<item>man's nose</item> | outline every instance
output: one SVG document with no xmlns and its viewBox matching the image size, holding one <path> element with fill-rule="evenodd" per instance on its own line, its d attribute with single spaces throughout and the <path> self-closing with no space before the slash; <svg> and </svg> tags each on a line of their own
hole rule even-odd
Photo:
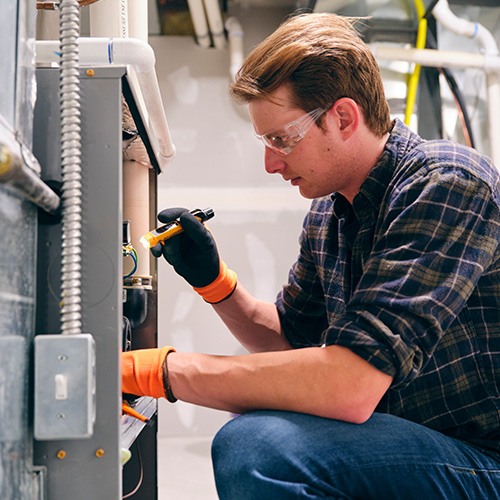
<svg viewBox="0 0 500 500">
<path fill-rule="evenodd" d="M 283 157 L 270 149 L 271 148 L 265 147 L 265 156 L 264 158 L 265 162 L 265 166 L 266 172 L 271 174 L 278 173 L 282 172 L 286 166 L 286 162 L 285 162 Z"/>
</svg>

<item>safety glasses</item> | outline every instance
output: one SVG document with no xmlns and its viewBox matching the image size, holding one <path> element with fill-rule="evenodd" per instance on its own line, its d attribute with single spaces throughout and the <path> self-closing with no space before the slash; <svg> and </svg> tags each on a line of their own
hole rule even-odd
<svg viewBox="0 0 500 500">
<path fill-rule="evenodd" d="M 280 155 L 288 155 L 294 148 L 306 135 L 312 126 L 326 111 L 326 109 L 320 108 L 316 108 L 284 126 L 281 129 L 261 135 L 255 134 L 258 139 L 268 148 Z"/>
</svg>

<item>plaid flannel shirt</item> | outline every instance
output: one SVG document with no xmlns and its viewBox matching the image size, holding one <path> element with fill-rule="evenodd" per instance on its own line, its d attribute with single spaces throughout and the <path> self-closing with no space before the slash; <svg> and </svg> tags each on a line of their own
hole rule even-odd
<svg viewBox="0 0 500 500">
<path fill-rule="evenodd" d="M 300 254 L 289 274 L 289 281 L 277 297 L 277 305 L 284 334 L 294 348 L 327 344 L 345 346 L 380 370 L 394 377 L 394 381 L 376 411 L 391 413 L 500 453 L 500 180 L 498 172 L 489 160 L 472 149 L 446 141 L 425 141 L 396 119 L 383 153 L 351 204 L 339 193 L 314 200 L 305 219 L 300 240 Z"/>
</svg>

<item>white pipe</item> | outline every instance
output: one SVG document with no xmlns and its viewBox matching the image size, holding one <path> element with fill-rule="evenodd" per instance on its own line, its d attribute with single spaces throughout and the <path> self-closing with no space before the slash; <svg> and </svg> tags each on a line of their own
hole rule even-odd
<svg viewBox="0 0 500 500">
<path fill-rule="evenodd" d="M 90 33 L 91 37 L 127 38 L 129 36 L 128 31 L 128 7 L 127 0 L 101 0 L 94 3 L 89 6 L 89 15 Z"/>
<path fill-rule="evenodd" d="M 211 34 L 215 48 L 219 49 L 223 49 L 226 45 L 223 22 L 220 7 L 219 0 L 204 0 L 205 9 Z"/>
<path fill-rule="evenodd" d="M 447 0 L 440 0 L 436 5 L 432 12 L 437 21 L 446 29 L 456 34 L 468 37 L 469 38 L 476 39 L 484 53 L 494 55 L 499 55 L 498 47 L 494 38 L 490 32 L 485 27 L 479 23 L 466 20 L 458 17 L 451 11 Z"/>
<path fill-rule="evenodd" d="M 78 38 L 80 65 L 104 66 L 111 65 L 130 66 L 135 72 L 140 88 L 131 87 L 139 107 L 141 93 L 144 100 L 145 109 L 140 109 L 143 120 L 157 160 L 162 170 L 170 163 L 175 154 L 175 148 L 172 142 L 164 109 L 155 69 L 155 57 L 153 49 L 148 44 L 136 39 L 106 38 Z M 36 62 L 42 64 L 59 62 L 59 46 L 57 42 L 51 41 L 36 41 Z"/>
<path fill-rule="evenodd" d="M 438 50 L 389 47 L 374 45 L 371 49 L 378 60 L 399 61 L 404 61 L 430 67 L 448 67 L 481 69 L 485 71 L 488 97 L 488 111 L 490 155 L 496 167 L 500 170 L 500 129 L 500 55 L 487 55 Z"/>
<path fill-rule="evenodd" d="M 138 39 L 144 42 L 148 42 L 148 0 L 128 0 L 128 35 L 129 37 Z"/>
<path fill-rule="evenodd" d="M 188 0 L 188 4 L 196 36 L 197 42 L 201 47 L 205 48 L 209 48 L 211 44 L 210 35 L 204 8 L 203 4 L 203 0 Z"/>
<path fill-rule="evenodd" d="M 231 17 L 226 20 L 225 25 L 228 35 L 228 39 L 230 58 L 230 69 L 229 67 L 231 81 L 235 81 L 235 77 L 243 62 L 244 58 L 244 49 L 243 45 L 244 33 L 240 23 L 237 18 Z"/>
<path fill-rule="evenodd" d="M 469 53 L 465 52 L 425 49 L 404 48 L 393 46 L 376 45 L 371 46 L 374 55 L 377 59 L 388 60 L 396 60 L 419 64 L 423 66 L 438 67 L 447 67 L 480 69 L 489 72 L 500 72 L 500 57 L 487 55 Z"/>
<path fill-rule="evenodd" d="M 473 39 L 477 34 L 477 24 L 458 17 L 450 10 L 447 0 L 440 0 L 435 6 L 432 12 L 437 21 L 442 25 L 442 27 L 459 35 L 465 36 Z"/>
</svg>

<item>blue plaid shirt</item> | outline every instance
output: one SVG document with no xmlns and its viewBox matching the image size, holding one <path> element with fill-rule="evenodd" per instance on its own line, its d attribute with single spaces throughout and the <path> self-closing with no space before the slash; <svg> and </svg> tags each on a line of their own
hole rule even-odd
<svg viewBox="0 0 500 500">
<path fill-rule="evenodd" d="M 334 344 L 345 346 L 380 370 L 395 378 L 376 411 L 390 413 L 500 453 L 500 176 L 488 159 L 472 149 L 446 141 L 425 141 L 396 119 L 383 153 L 351 204 L 339 193 L 314 200 L 305 219 L 300 240 L 300 254 L 289 275 L 289 281 L 277 297 L 277 305 L 284 334 L 294 348 Z"/>
</svg>

